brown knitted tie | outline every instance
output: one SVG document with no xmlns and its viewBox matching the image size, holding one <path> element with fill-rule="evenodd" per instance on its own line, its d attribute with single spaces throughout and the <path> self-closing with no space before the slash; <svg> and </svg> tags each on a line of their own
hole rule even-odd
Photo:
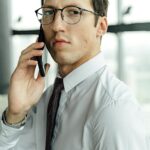
<svg viewBox="0 0 150 150">
<path fill-rule="evenodd" d="M 45 150 L 49 150 L 53 149 L 51 148 L 51 144 L 53 136 L 55 125 L 57 111 L 59 106 L 59 102 L 61 94 L 61 90 L 64 88 L 63 83 L 63 79 L 59 78 L 56 78 L 54 85 L 54 87 L 53 92 L 49 101 L 47 112 L 47 123 L 46 138 L 46 146 Z"/>
</svg>

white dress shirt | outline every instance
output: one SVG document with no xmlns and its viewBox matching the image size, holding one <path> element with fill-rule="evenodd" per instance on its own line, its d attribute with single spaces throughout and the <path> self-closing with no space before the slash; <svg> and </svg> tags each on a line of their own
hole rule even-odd
<svg viewBox="0 0 150 150">
<path fill-rule="evenodd" d="M 148 150 L 148 139 L 145 132 L 145 126 L 142 118 L 142 114 L 138 104 L 126 85 L 115 77 L 108 69 L 103 58 L 101 53 L 96 56 L 73 71 L 64 78 L 64 89 L 61 94 L 60 103 L 56 119 L 56 124 L 52 144 L 54 150 Z M 36 107 L 32 109 L 28 115 L 28 119 L 25 126 L 19 129 L 15 129 L 8 127 L 1 121 L 0 126 L 0 150 L 45 150 L 46 126 L 46 113 L 48 101 L 52 92 L 52 87 L 49 87 L 45 92 Z"/>
</svg>

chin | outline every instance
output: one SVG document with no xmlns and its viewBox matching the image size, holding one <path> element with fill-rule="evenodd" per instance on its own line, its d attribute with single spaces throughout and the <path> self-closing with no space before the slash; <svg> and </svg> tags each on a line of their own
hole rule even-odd
<svg viewBox="0 0 150 150">
<path fill-rule="evenodd" d="M 73 61 L 72 57 L 64 55 L 59 55 L 61 54 L 58 55 L 54 58 L 55 62 L 59 65 L 72 65 L 74 61 Z"/>
</svg>

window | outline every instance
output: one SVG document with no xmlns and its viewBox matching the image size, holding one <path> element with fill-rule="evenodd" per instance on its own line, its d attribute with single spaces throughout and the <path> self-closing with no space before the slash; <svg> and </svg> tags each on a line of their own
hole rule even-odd
<svg viewBox="0 0 150 150">
<path fill-rule="evenodd" d="M 150 11 L 149 7 L 150 5 L 150 1 L 148 0 L 122 0 L 123 10 L 123 22 L 128 23 L 143 22 L 149 22 L 150 20 Z"/>
<path fill-rule="evenodd" d="M 31 0 L 33 1 L 28 0 L 24 1 L 16 0 L 12 0 L 11 3 L 11 13 L 12 17 L 11 22 L 11 28 L 14 30 L 29 30 L 38 29 L 40 25 L 38 21 L 37 20 L 34 10 L 35 10 L 40 7 L 41 1 L 42 0 Z M 11 70 L 13 71 L 16 66 L 16 65 L 18 61 L 19 55 L 20 57 L 20 52 L 29 45 L 29 44 L 34 42 L 35 41 L 36 41 L 37 36 L 35 35 L 13 35 L 12 38 L 12 66 Z"/>
<path fill-rule="evenodd" d="M 39 22 L 37 20 L 34 10 L 35 10 L 40 7 L 41 7 L 41 0 L 26 0 L 22 1 L 18 0 L 12 0 L 11 3 L 11 10 L 12 14 L 11 18 L 12 26 L 13 29 L 23 30 L 30 29 L 35 29 L 39 28 Z"/>
<path fill-rule="evenodd" d="M 122 39 L 123 37 L 123 41 L 124 61 L 124 66 L 125 80 L 130 86 L 134 91 L 138 98 L 141 103 L 149 103 L 150 101 L 149 88 L 150 90 L 150 58 L 149 60 L 150 52 L 149 50 L 150 46 L 149 40 L 150 38 L 150 32 L 127 32 L 129 33 L 124 33 Z"/>
</svg>

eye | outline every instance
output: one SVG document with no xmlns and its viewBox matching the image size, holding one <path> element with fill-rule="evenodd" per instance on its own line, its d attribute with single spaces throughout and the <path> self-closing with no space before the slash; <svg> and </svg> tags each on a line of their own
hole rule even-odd
<svg viewBox="0 0 150 150">
<path fill-rule="evenodd" d="M 80 10 L 77 8 L 71 7 L 69 8 L 70 7 L 66 8 L 65 13 L 67 16 L 76 16 L 80 15 Z"/>
<path fill-rule="evenodd" d="M 77 15 L 81 13 L 77 10 L 70 10 L 67 12 L 71 15 Z"/>
<path fill-rule="evenodd" d="M 44 16 L 50 16 L 54 15 L 54 10 L 52 9 L 50 10 L 44 10 L 43 13 Z"/>
</svg>

